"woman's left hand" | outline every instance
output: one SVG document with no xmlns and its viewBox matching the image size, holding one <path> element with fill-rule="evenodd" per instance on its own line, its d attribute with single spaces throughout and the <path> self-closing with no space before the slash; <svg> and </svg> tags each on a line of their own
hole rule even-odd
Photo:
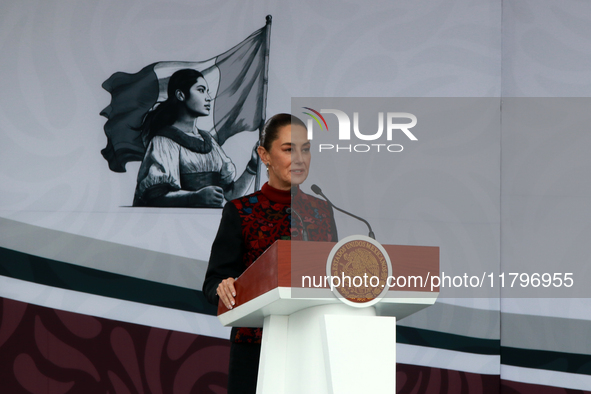
<svg viewBox="0 0 591 394">
<path fill-rule="evenodd" d="M 232 309 L 235 304 L 235 300 L 236 292 L 234 285 L 235 279 L 230 277 L 223 280 L 218 286 L 216 292 L 220 299 L 228 309 Z"/>
</svg>

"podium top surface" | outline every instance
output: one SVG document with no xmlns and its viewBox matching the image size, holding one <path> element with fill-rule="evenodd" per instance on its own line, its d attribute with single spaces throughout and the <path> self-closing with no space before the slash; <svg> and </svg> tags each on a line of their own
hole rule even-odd
<svg viewBox="0 0 591 394">
<path fill-rule="evenodd" d="M 326 242 L 282 241 L 278 240 L 268 249 L 235 281 L 236 295 L 234 308 L 230 311 L 220 302 L 218 306 L 218 315 L 224 324 L 230 324 L 236 319 L 229 316 L 222 318 L 223 314 L 241 315 L 248 310 L 268 309 L 258 311 L 262 313 L 279 312 L 279 314 L 288 314 L 294 308 L 300 309 L 306 305 L 315 305 L 340 302 L 332 292 L 329 283 L 323 283 L 319 286 L 310 286 L 310 281 L 303 281 L 304 277 L 324 278 L 327 274 L 326 269 L 328 256 L 336 243 Z M 392 276 L 414 277 L 432 275 L 439 275 L 439 248 L 427 246 L 382 245 L 390 258 L 392 266 Z M 432 289 L 428 286 L 420 286 L 418 281 L 408 281 L 404 287 L 391 287 L 381 302 L 401 304 L 406 303 L 427 306 L 433 303 L 438 296 L 439 287 Z M 283 305 L 282 308 L 269 308 L 269 304 Z M 244 309 L 243 313 L 237 312 L 237 309 Z M 375 308 L 379 310 L 387 307 Z M 288 305 L 292 307 L 283 308 Z M 285 313 L 280 312 L 284 309 Z"/>
</svg>

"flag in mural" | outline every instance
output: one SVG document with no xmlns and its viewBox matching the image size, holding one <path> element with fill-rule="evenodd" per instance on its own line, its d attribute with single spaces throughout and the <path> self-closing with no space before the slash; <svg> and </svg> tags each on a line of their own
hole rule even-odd
<svg viewBox="0 0 591 394">
<path fill-rule="evenodd" d="M 221 146 L 229 137 L 240 132 L 258 130 L 264 122 L 265 110 L 268 55 L 271 20 L 267 16 L 267 24 L 240 43 L 226 52 L 209 60 L 193 62 L 184 62 L 164 61 L 151 64 L 134 74 L 119 72 L 115 73 L 103 83 L 102 87 L 112 95 L 111 102 L 100 114 L 108 119 L 103 128 L 108 139 L 107 146 L 100 152 L 108 162 L 110 169 L 115 172 L 125 172 L 125 164 L 130 161 L 142 161 L 146 148 L 142 140 L 140 127 L 145 116 L 156 104 L 165 100 L 167 96 L 166 92 L 169 78 L 175 71 L 190 68 L 201 72 L 208 83 L 210 92 L 215 92 L 212 108 L 213 115 L 199 119 L 198 128 L 217 134 L 217 140 Z"/>
</svg>

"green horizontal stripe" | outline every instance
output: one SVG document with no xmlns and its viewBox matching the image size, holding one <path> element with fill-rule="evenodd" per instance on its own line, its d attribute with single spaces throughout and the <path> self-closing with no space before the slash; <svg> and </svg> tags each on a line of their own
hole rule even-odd
<svg viewBox="0 0 591 394">
<path fill-rule="evenodd" d="M 155 282 L 57 261 L 0 247 L 0 275 L 54 287 L 157 306 L 204 314 L 217 315 L 217 308 L 208 303 L 201 291 Z"/>
<path fill-rule="evenodd" d="M 591 355 L 568 353 L 543 350 L 524 349 L 511 347 L 501 347 L 501 364 L 527 368 L 539 369 L 578 374 L 591 375 Z"/>
<path fill-rule="evenodd" d="M 397 342 L 410 345 L 429 347 L 475 354 L 490 355 L 500 355 L 500 340 L 488 339 L 483 339 L 423 329 L 401 326 L 397 326 L 396 330 Z"/>
<path fill-rule="evenodd" d="M 591 375 L 591 355 L 579 354 L 541 350 L 526 349 L 500 346 L 500 340 L 482 339 L 465 336 L 403 326 L 397 326 L 397 343 L 463 352 L 474 354 L 491 355 L 500 355 L 501 364 L 527 368 L 577 374 Z"/>
</svg>

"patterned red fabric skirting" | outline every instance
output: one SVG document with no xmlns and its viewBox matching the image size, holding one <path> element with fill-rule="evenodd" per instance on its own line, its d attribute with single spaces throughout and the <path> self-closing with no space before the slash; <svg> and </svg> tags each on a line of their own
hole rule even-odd
<svg viewBox="0 0 591 394">
<path fill-rule="evenodd" d="M 397 384 L 397 393 L 402 394 L 439 394 L 443 393 L 466 394 L 500 394 L 500 377 L 497 375 L 487 375 L 435 368 L 418 366 L 398 363 L 397 368 L 396 382 Z"/>
<path fill-rule="evenodd" d="M 178 332 L 99 318 L 42 307 L 6 299 L 0 299 L 0 392 L 13 394 L 26 393 L 38 394 L 93 393 L 129 394 L 133 393 L 160 394 L 225 393 L 227 385 L 227 372 L 229 356 L 229 341 L 221 339 Z"/>
<path fill-rule="evenodd" d="M 591 393 L 590 391 L 579 390 L 557 387 L 545 386 L 533 384 L 502 380 L 501 385 L 503 394 L 572 394 L 587 394 Z"/>
<path fill-rule="evenodd" d="M 440 394 L 444 393 L 465 394 L 585 394 L 591 394 L 590 390 L 586 391 L 524 383 L 503 380 L 497 375 L 487 375 L 470 373 L 458 371 L 404 364 L 397 364 L 397 394 Z"/>
<path fill-rule="evenodd" d="M 0 393 L 21 394 L 63 394 L 67 393 L 104 394 L 163 394 L 226 393 L 227 375 L 230 342 L 226 340 L 121 322 L 57 310 L 0 298 Z M 402 394 L 440 394 L 444 393 L 473 394 L 591 394 L 591 392 L 501 380 L 498 375 L 486 375 L 403 364 L 397 364 L 397 393 Z"/>
</svg>

